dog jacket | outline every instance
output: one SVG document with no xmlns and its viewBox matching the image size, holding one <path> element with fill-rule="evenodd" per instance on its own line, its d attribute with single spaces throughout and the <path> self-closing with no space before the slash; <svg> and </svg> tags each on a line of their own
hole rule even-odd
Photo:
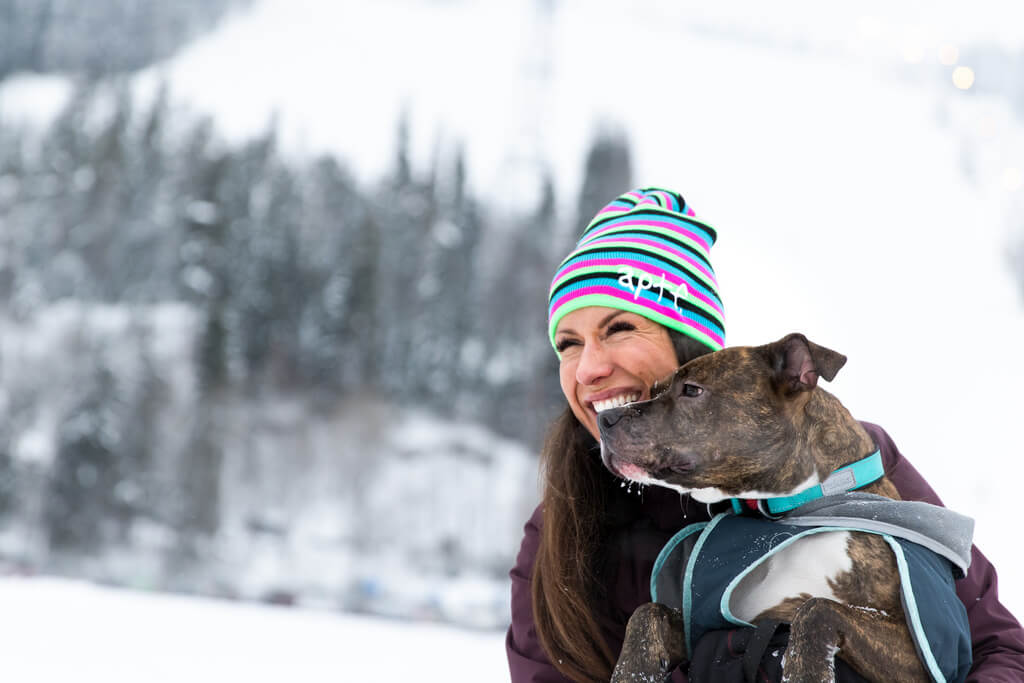
<svg viewBox="0 0 1024 683">
<path fill-rule="evenodd" d="M 896 501 L 870 494 L 850 493 L 816 500 L 779 520 L 723 512 L 708 521 L 685 527 L 666 544 L 656 561 L 651 578 L 652 600 L 683 610 L 687 652 L 692 653 L 699 638 L 708 631 L 753 625 L 731 614 L 730 607 L 733 590 L 749 572 L 799 538 L 828 531 L 860 531 L 878 534 L 887 542 L 896 557 L 901 579 L 901 596 L 907 623 L 920 658 L 935 681 L 964 681 L 971 666 L 971 642 L 966 610 L 955 593 L 954 576 L 964 576 L 969 565 L 973 521 L 947 509 L 925 503 Z"/>
</svg>

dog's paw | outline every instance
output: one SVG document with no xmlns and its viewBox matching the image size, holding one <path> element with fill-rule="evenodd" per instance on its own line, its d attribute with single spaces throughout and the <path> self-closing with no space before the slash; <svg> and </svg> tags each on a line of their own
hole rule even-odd
<svg viewBox="0 0 1024 683">
<path fill-rule="evenodd" d="M 645 681 L 653 683 L 662 683 L 681 662 L 685 656 L 685 647 L 683 639 L 683 623 L 681 611 L 656 603 L 649 603 L 639 607 L 631 617 L 627 625 L 623 648 L 611 679 L 612 683 L 624 683 L 630 681 Z"/>
</svg>

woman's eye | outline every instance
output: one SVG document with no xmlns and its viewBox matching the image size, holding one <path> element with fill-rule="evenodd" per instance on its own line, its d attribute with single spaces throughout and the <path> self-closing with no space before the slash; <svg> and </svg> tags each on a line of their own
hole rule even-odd
<svg viewBox="0 0 1024 683">
<path fill-rule="evenodd" d="M 556 344 L 556 349 L 560 354 L 570 347 L 578 344 L 578 342 L 572 339 L 561 339 Z"/>
<path fill-rule="evenodd" d="M 631 331 L 637 329 L 633 324 L 626 321 L 614 321 L 607 329 L 607 335 L 622 331 Z"/>
<path fill-rule="evenodd" d="M 683 384 L 681 392 L 683 396 L 692 398 L 698 396 L 703 393 L 703 388 L 696 385 L 690 384 Z"/>
</svg>

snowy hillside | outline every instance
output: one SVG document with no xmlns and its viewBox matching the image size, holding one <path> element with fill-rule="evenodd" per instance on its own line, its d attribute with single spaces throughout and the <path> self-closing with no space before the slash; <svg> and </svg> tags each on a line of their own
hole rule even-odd
<svg viewBox="0 0 1024 683">
<path fill-rule="evenodd" d="M 19 404 L 39 406 L 33 420 L 19 433 L 12 450 L 25 469 L 19 481 L 15 511 L 0 519 L 0 576 L 19 566 L 36 573 L 46 567 L 108 583 L 202 593 L 242 599 L 361 611 L 392 616 L 446 621 L 477 628 L 500 628 L 508 618 L 506 572 L 517 545 L 522 523 L 532 510 L 536 488 L 535 460 L 520 443 L 500 438 L 481 426 L 447 421 L 373 397 L 347 400 L 329 414 L 318 414 L 304 397 L 242 403 L 219 423 L 225 431 L 216 538 L 194 550 L 183 549 L 169 518 L 135 518 L 125 526 L 126 540 L 73 557 L 47 545 L 44 531 L 52 515 L 43 503 L 53 499 L 47 471 L 60 456 L 60 418 L 76 395 L 67 388 L 91 385 L 91 366 L 82 359 L 101 355 L 132 397 L 150 374 L 164 379 L 159 417 L 150 421 L 140 413 L 133 418 L 159 434 L 161 461 L 143 480 L 128 476 L 113 486 L 112 496 L 128 507 L 140 496 L 169 498 L 177 488 L 178 472 L 189 468 L 195 380 L 186 370 L 194 341 L 194 314 L 186 307 L 80 306 L 67 302 L 37 312 L 28 325 L 8 321 L 1 336 L 6 388 L 0 398 L 15 415 Z M 100 474 L 86 462 L 74 471 L 80 479 Z M 195 501 L 168 500 L 154 509 L 172 510 Z M 88 505 L 73 512 L 80 522 L 93 514 Z M 194 552 L 202 553 L 200 562 L 186 559 Z M 92 491 L 105 492 L 97 481 Z"/>
<path fill-rule="evenodd" d="M 4 611 L 0 634 L 5 645 L 4 680 L 13 683 L 58 683 L 72 679 L 81 683 L 113 683 L 244 680 L 253 683 L 288 681 L 318 682 L 400 680 L 462 682 L 507 680 L 502 633 L 465 631 L 437 625 L 418 625 L 365 617 L 130 592 L 68 581 L 0 578 L 0 602 Z"/>
</svg>

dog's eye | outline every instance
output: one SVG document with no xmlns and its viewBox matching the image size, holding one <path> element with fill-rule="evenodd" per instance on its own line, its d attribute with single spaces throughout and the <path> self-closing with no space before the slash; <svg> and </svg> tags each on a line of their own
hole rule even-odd
<svg viewBox="0 0 1024 683">
<path fill-rule="evenodd" d="M 681 391 L 681 395 L 685 397 L 696 397 L 703 393 L 703 388 L 693 384 L 684 383 Z"/>
</svg>

